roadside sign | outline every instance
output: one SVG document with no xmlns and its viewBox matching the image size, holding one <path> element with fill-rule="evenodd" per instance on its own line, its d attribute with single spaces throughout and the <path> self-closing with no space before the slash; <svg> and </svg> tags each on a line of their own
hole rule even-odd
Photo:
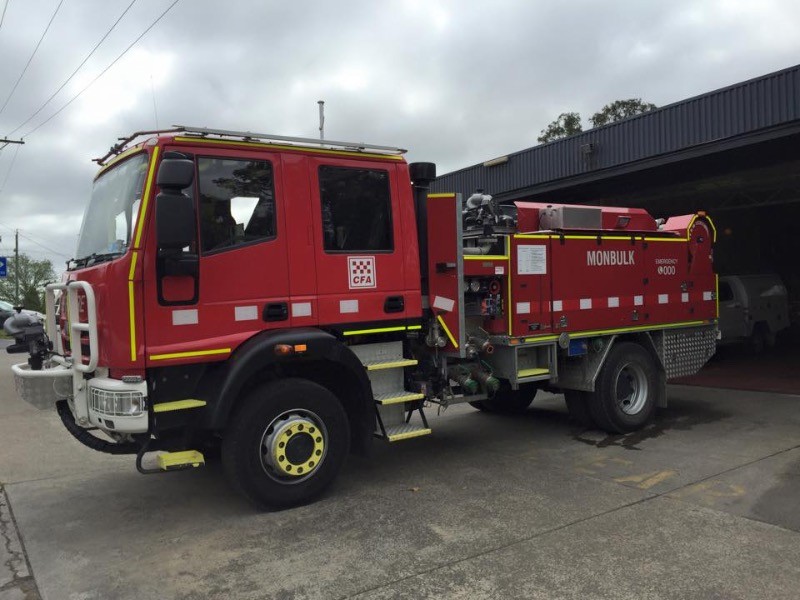
<svg viewBox="0 0 800 600">
<path fill-rule="evenodd" d="M 0 277 L 6 277 L 7 275 L 7 257 L 0 257 Z"/>
</svg>

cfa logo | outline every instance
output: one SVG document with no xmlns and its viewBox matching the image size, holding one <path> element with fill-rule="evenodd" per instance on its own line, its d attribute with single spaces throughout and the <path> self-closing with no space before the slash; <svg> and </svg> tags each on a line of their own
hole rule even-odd
<svg viewBox="0 0 800 600">
<path fill-rule="evenodd" d="M 375 256 L 357 256 L 355 257 L 348 257 L 349 271 L 349 289 L 360 288 L 376 288 L 376 281 Z"/>
</svg>

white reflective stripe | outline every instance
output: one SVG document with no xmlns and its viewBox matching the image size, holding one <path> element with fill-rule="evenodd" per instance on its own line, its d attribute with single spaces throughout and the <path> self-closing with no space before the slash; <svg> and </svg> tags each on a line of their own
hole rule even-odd
<svg viewBox="0 0 800 600">
<path fill-rule="evenodd" d="M 516 313 L 521 315 L 522 314 L 530 314 L 531 306 L 530 302 L 517 302 L 516 305 Z"/>
<path fill-rule="evenodd" d="M 172 310 L 172 324 L 176 326 L 183 325 L 193 325 L 199 323 L 198 310 L 196 309 L 181 309 L 181 310 Z"/>
<path fill-rule="evenodd" d="M 689 301 L 689 293 L 687 292 L 683 292 L 681 298 L 683 303 L 688 303 Z"/>
<path fill-rule="evenodd" d="M 552 301 L 552 312 L 556 312 L 564 310 L 563 309 L 563 304 L 561 300 L 556 300 Z"/>
<path fill-rule="evenodd" d="M 580 309 L 583 310 L 587 310 L 592 308 L 592 299 L 590 298 L 584 298 L 580 299 Z"/>
<path fill-rule="evenodd" d="M 705 301 L 709 301 L 713 299 L 713 296 L 711 291 L 704 291 L 703 294 L 703 300 Z"/>
<path fill-rule="evenodd" d="M 306 317 L 311 316 L 312 312 L 311 302 L 298 302 L 296 303 L 292 303 L 292 317 Z"/>
<path fill-rule="evenodd" d="M 235 321 L 243 321 L 258 320 L 258 307 L 254 305 L 250 305 L 248 306 L 239 306 L 235 307 Z"/>
<path fill-rule="evenodd" d="M 642 295 L 637 295 L 635 296 L 634 297 L 634 305 L 637 306 L 641 306 L 644 304 Z"/>
<path fill-rule="evenodd" d="M 619 297 L 609 297 L 608 300 L 608 308 L 615 308 L 619 307 Z"/>
<path fill-rule="evenodd" d="M 668 294 L 659 294 L 658 297 L 658 303 L 661 304 L 666 304 L 669 302 L 669 298 Z"/>
<path fill-rule="evenodd" d="M 339 305 L 339 310 L 341 314 L 358 313 L 359 311 L 359 302 L 356 298 L 355 300 L 340 300 Z"/>
</svg>

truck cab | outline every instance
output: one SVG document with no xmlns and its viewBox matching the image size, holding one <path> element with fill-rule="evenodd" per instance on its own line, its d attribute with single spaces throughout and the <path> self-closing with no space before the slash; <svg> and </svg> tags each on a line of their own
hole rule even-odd
<svg viewBox="0 0 800 600">
<path fill-rule="evenodd" d="M 760 352 L 775 345 L 778 333 L 789 327 L 788 295 L 785 286 L 777 274 L 759 274 L 757 275 L 724 275 L 719 278 L 719 322 L 722 344 L 749 343 L 755 352 Z"/>
</svg>

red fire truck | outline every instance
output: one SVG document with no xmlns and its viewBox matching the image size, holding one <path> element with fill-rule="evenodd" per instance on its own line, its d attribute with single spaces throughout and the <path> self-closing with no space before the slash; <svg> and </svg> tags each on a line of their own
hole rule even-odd
<svg viewBox="0 0 800 600">
<path fill-rule="evenodd" d="M 521 203 L 503 206 L 481 191 L 464 200 L 457 194 L 428 193 L 436 171 L 433 163 L 406 163 L 400 148 L 178 126 L 170 130 L 139 132 L 122 140 L 102 160 L 80 233 L 77 254 L 61 283 L 48 286 L 46 330 L 20 315 L 6 326 L 16 339 L 9 351 L 30 353 L 28 361 L 13 367 L 20 396 L 39 407 L 56 408 L 67 430 L 82 443 L 101 452 L 136 455 L 136 467 L 145 474 L 200 466 L 211 449 L 220 449 L 225 471 L 235 487 L 259 506 L 282 507 L 309 501 L 331 484 L 349 451 L 367 452 L 374 437 L 393 442 L 432 433 L 424 408 L 467 402 L 486 412 L 520 412 L 529 406 L 538 389 L 563 392 L 572 418 L 612 433 L 640 429 L 666 401 L 665 384 L 671 378 L 695 373 L 714 352 L 717 336 L 716 276 L 712 267 L 713 222 L 703 213 L 656 220 L 642 209 Z"/>
</svg>

